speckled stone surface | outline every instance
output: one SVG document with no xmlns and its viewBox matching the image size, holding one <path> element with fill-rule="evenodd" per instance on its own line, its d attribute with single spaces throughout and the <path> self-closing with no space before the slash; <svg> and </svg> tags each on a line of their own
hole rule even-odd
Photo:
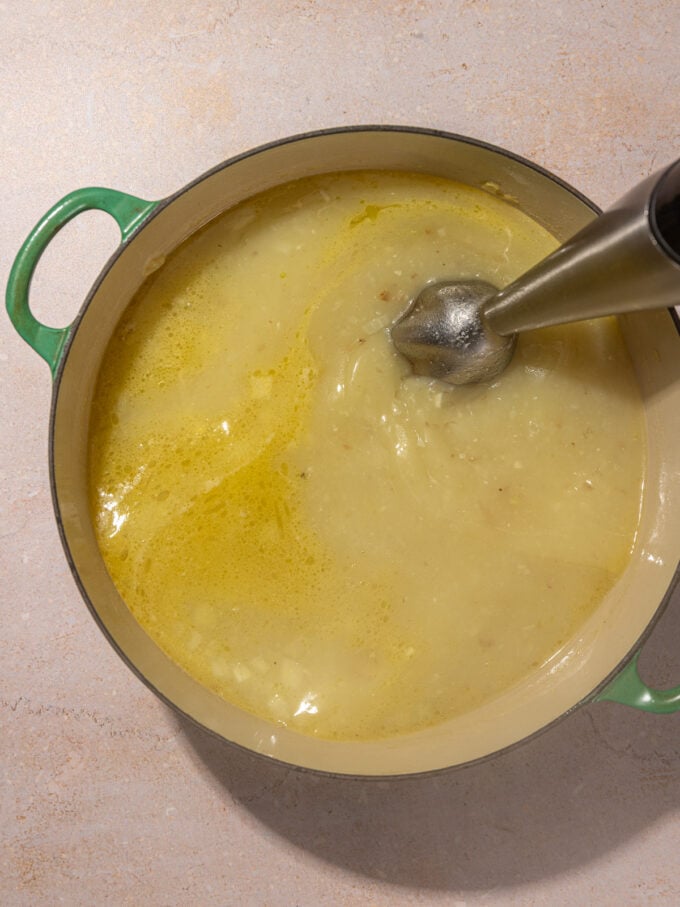
<svg viewBox="0 0 680 907">
<path fill-rule="evenodd" d="M 47 472 L 48 368 L 15 334 L 3 314 L 0 349 L 0 903 L 4 905 L 391 905 L 677 905 L 680 901 L 680 718 L 647 716 L 611 704 L 583 708 L 541 737 L 496 761 L 432 778 L 369 783 L 301 775 L 228 748 L 182 721 L 141 685 L 115 655 L 86 611 L 67 568 L 53 520 Z M 475 136 L 535 159 L 605 206 L 644 175 L 679 154 L 680 16 L 676 0 L 390 2 L 166 1 L 30 0 L 0 3 L 0 53 L 4 203 L 0 231 L 2 283 L 22 239 L 39 216 L 65 192 L 83 185 L 108 185 L 148 198 L 162 198 L 228 156 L 287 134 L 339 124 L 382 122 L 430 126 Z M 60 233 L 38 268 L 32 298 L 36 313 L 50 325 L 68 323 L 117 240 L 115 226 L 104 214 L 86 214 Z M 680 598 L 677 594 L 641 659 L 646 679 L 661 686 L 680 681 Z"/>
</svg>

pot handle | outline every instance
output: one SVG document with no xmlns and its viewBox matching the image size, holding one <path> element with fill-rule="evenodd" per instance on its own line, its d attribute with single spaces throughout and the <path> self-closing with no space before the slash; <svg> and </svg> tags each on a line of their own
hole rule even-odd
<svg viewBox="0 0 680 907">
<path fill-rule="evenodd" d="M 80 189 L 70 193 L 57 202 L 38 222 L 21 247 L 14 261 L 7 284 L 6 303 L 8 314 L 17 332 L 48 364 L 54 377 L 64 347 L 74 324 L 58 329 L 41 324 L 32 314 L 28 301 L 31 279 L 40 258 L 51 240 L 68 222 L 84 211 L 95 209 L 105 211 L 115 219 L 121 229 L 121 242 L 125 243 L 130 236 L 160 202 L 148 201 L 107 188 L 90 187 Z"/>
<path fill-rule="evenodd" d="M 664 690 L 658 690 L 648 687 L 640 678 L 637 665 L 640 654 L 639 650 L 633 658 L 602 691 L 595 697 L 593 701 L 612 701 L 631 706 L 641 710 L 657 714 L 669 714 L 680 710 L 680 686 Z"/>
</svg>

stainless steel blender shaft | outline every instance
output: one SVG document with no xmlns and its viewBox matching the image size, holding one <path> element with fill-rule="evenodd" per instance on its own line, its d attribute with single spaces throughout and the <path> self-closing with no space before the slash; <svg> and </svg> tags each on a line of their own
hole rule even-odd
<svg viewBox="0 0 680 907">
<path fill-rule="evenodd" d="M 650 176 L 599 217 L 524 275 L 491 298 L 483 310 L 484 318 L 490 329 L 503 336 L 529 329 L 648 308 L 669 307 L 680 304 L 680 159 L 670 166 Z"/>
</svg>

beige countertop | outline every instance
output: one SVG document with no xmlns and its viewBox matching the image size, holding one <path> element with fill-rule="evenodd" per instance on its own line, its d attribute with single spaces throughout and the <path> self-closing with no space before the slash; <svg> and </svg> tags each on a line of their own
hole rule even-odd
<svg viewBox="0 0 680 907">
<path fill-rule="evenodd" d="M 0 902 L 4 905 L 418 905 L 675 905 L 680 903 L 680 718 L 647 716 L 619 705 L 583 707 L 542 736 L 494 761 L 429 778 L 371 783 L 303 775 L 229 749 L 181 720 L 140 683 L 116 656 L 89 616 L 66 565 L 52 511 L 46 463 L 50 384 L 47 366 L 17 337 L 5 316 L 0 318 L 0 538 Z M 649 172 L 680 154 L 680 14 L 676 0 L 412 2 L 238 1 L 27 0 L 0 3 L 4 211 L 0 233 L 3 284 L 20 244 L 38 217 L 68 190 L 87 185 L 107 185 L 147 198 L 163 198 L 220 161 L 263 142 L 311 129 L 355 123 L 413 124 L 457 132 L 504 146 L 552 170 L 604 207 Z M 117 240 L 115 225 L 105 215 L 88 213 L 69 225 L 47 251 L 34 281 L 32 301 L 36 313 L 49 324 L 69 323 Z M 680 679 L 680 597 L 677 592 L 640 662 L 647 680 L 663 687 Z"/>
</svg>

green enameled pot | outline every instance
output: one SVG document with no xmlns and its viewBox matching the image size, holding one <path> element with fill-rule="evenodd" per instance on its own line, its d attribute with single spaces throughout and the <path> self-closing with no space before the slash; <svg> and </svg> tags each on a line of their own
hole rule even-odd
<svg viewBox="0 0 680 907">
<path fill-rule="evenodd" d="M 380 169 L 425 172 L 479 186 L 508 197 L 563 242 L 598 213 L 597 207 L 560 180 L 535 165 L 501 149 L 455 135 L 420 129 L 377 126 L 330 130 L 285 139 L 240 155 L 208 172 L 170 198 L 151 203 L 110 189 L 92 188 L 75 191 L 57 203 L 39 222 L 18 253 L 7 287 L 7 309 L 18 332 L 49 365 L 54 379 L 49 439 L 51 484 L 55 511 L 67 558 L 83 597 L 106 636 L 130 667 L 166 702 L 229 742 L 289 764 L 325 772 L 363 776 L 393 776 L 427 772 L 464 764 L 496 754 L 536 734 L 583 703 L 611 700 L 651 712 L 666 713 L 680 710 L 680 687 L 664 691 L 649 689 L 640 678 L 636 666 L 641 645 L 668 602 L 679 576 L 680 546 L 680 335 L 675 314 L 665 310 L 628 315 L 619 319 L 644 398 L 649 444 L 641 525 L 630 566 L 594 614 L 564 648 L 564 657 L 547 671 L 538 671 L 493 701 L 439 725 L 417 733 L 375 742 L 331 742 L 303 736 L 241 711 L 194 681 L 167 657 L 136 622 L 111 581 L 96 542 L 88 506 L 86 471 L 89 414 L 97 373 L 108 342 L 121 315 L 144 280 L 188 236 L 238 202 L 278 184 L 314 174 L 351 169 Z M 73 324 L 59 331 L 38 323 L 29 309 L 29 285 L 38 260 L 54 235 L 80 212 L 95 208 L 109 212 L 121 229 L 121 245 L 102 270 Z"/>
</svg>

